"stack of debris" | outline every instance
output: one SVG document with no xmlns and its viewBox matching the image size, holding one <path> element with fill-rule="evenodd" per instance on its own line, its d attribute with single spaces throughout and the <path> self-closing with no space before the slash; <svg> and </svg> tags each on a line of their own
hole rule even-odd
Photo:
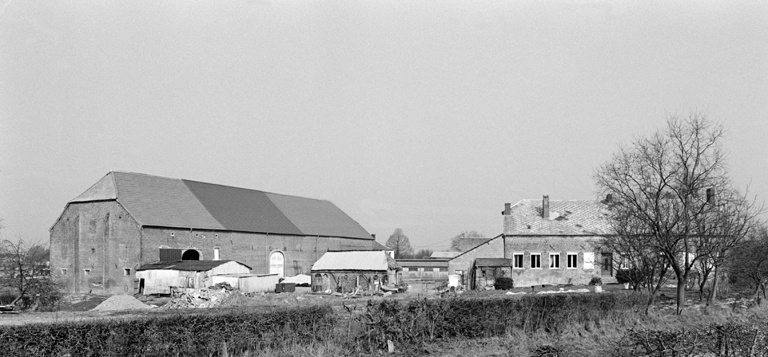
<svg viewBox="0 0 768 357">
<path fill-rule="evenodd" d="M 231 295 L 240 293 L 226 283 L 219 283 L 214 286 L 198 289 L 182 289 L 174 293 L 174 298 L 162 307 L 168 309 L 197 308 L 209 308 L 218 306 L 225 299 Z"/>
</svg>

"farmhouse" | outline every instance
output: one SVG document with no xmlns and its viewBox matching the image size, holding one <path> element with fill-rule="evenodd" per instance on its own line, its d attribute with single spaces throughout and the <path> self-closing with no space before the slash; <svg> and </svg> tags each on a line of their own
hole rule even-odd
<svg viewBox="0 0 768 357">
<path fill-rule="evenodd" d="M 568 284 L 587 284 L 594 277 L 601 277 L 603 282 L 613 282 L 612 252 L 601 252 L 599 242 L 611 232 L 608 220 L 608 198 L 603 201 L 575 200 L 551 200 L 546 196 L 541 200 L 524 199 L 513 205 L 507 203 L 503 212 L 504 222 L 503 234 L 487 240 L 477 240 L 478 244 L 449 261 L 449 274 L 458 274 L 466 287 L 473 289 L 491 284 L 494 279 L 500 277 L 512 277 L 516 286 Z"/>
<path fill-rule="evenodd" d="M 50 257 L 52 273 L 60 277 L 74 294 L 95 291 L 114 293 L 133 293 L 135 269 L 150 263 L 183 260 L 235 260 L 249 266 L 252 274 L 277 274 L 281 277 L 309 273 L 310 267 L 328 250 L 373 250 L 373 237 L 354 220 L 329 201 L 292 196 L 189 180 L 123 172 L 110 172 L 86 191 L 69 202 L 50 230 Z"/>
</svg>

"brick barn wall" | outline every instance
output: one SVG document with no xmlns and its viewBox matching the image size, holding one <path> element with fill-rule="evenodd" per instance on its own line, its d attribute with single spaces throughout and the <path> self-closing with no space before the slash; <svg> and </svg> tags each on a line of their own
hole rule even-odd
<svg viewBox="0 0 768 357">
<path fill-rule="evenodd" d="M 140 263 L 140 250 L 137 237 L 141 234 L 139 226 L 121 205 L 113 201 L 74 203 L 67 206 L 59 219 L 51 229 L 50 244 L 51 273 L 73 293 L 133 293 L 133 276 Z M 125 269 L 130 269 L 129 274 L 125 274 Z"/>
<path fill-rule="evenodd" d="M 373 240 L 329 237 L 295 236 L 200 230 L 157 228 L 144 227 L 143 234 L 142 254 L 145 262 L 154 262 L 159 260 L 159 248 L 194 249 L 200 253 L 200 259 L 207 260 L 213 259 L 215 247 L 219 249 L 219 260 L 235 260 L 251 267 L 253 273 L 269 273 L 269 257 L 274 252 L 282 252 L 285 258 L 284 276 L 293 276 L 299 274 L 309 274 L 312 265 L 328 250 L 371 250 Z"/>
<path fill-rule="evenodd" d="M 221 260 L 236 260 L 251 267 L 253 273 L 267 273 L 269 269 L 269 255 L 278 251 L 285 255 L 285 276 L 292 276 L 300 273 L 309 274 L 312 264 L 328 250 L 371 250 L 373 239 L 362 239 L 271 235 L 247 233 L 141 227 L 120 204 L 114 201 L 70 203 L 50 231 L 51 273 L 64 284 L 71 293 L 133 294 L 134 290 L 134 274 L 139 265 L 159 261 L 159 248 L 197 249 L 201 259 L 213 259 L 214 248 L 219 248 Z"/>
</svg>

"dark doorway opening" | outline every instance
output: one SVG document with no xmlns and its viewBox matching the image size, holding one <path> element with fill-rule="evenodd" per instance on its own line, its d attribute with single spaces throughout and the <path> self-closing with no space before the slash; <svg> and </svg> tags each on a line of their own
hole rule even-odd
<svg viewBox="0 0 768 357">
<path fill-rule="evenodd" d="M 198 251 L 193 249 L 190 249 L 185 251 L 182 255 L 181 260 L 200 260 L 200 255 Z"/>
<path fill-rule="evenodd" d="M 613 261 L 612 254 L 610 253 L 602 253 L 601 275 L 604 276 L 613 276 Z"/>
</svg>

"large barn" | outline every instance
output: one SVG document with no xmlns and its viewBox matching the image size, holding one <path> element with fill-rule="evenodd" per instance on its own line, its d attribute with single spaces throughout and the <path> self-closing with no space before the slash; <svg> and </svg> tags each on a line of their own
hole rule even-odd
<svg viewBox="0 0 768 357">
<path fill-rule="evenodd" d="M 114 293 L 134 293 L 134 271 L 144 264 L 164 261 L 187 260 L 235 260 L 251 267 L 252 273 L 261 274 L 267 273 L 291 276 L 302 273 L 308 274 L 312 266 L 326 251 L 373 250 L 373 237 L 354 220 L 329 201 L 278 194 L 182 179 L 176 179 L 128 172 L 110 172 L 82 194 L 68 202 L 63 212 L 50 230 L 51 272 L 60 277 L 73 293 L 103 292 Z"/>
</svg>

